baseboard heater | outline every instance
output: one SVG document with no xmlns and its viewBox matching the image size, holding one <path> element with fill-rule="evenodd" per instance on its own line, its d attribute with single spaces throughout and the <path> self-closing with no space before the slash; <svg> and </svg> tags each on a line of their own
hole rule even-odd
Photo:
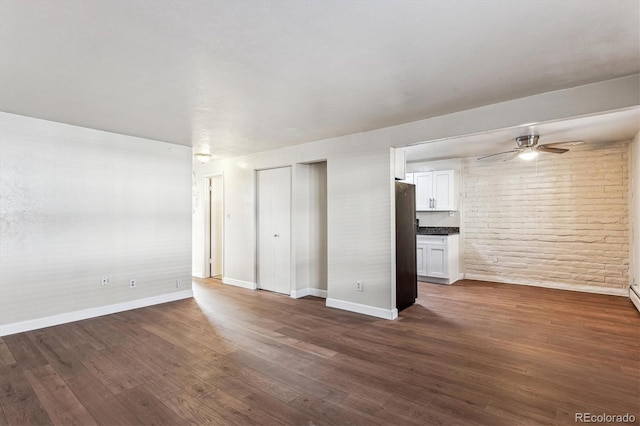
<svg viewBox="0 0 640 426">
<path fill-rule="evenodd" d="M 640 311 L 640 286 L 636 285 L 632 285 L 629 289 L 629 296 L 638 311 Z"/>
</svg>

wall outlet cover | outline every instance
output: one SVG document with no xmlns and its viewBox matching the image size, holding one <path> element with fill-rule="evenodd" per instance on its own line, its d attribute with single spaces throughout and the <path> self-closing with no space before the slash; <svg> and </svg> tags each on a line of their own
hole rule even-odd
<svg viewBox="0 0 640 426">
<path fill-rule="evenodd" d="M 131 288 L 135 288 L 137 285 L 137 283 L 135 279 L 130 279 L 129 283 L 130 287 Z"/>
</svg>

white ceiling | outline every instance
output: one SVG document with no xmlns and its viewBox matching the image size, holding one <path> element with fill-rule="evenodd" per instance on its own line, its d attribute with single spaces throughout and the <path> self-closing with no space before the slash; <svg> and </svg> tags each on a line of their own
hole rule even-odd
<svg viewBox="0 0 640 426">
<path fill-rule="evenodd" d="M 540 135 L 539 145 L 555 142 L 581 140 L 589 144 L 601 144 L 632 139 L 640 130 L 640 106 L 609 113 L 552 122 L 525 125 L 478 134 L 432 141 L 414 145 L 406 148 L 406 158 L 408 162 L 414 162 L 439 160 L 455 158 L 478 157 L 511 150 L 516 147 L 515 137 L 533 134 Z M 486 161 L 502 161 L 506 157 L 495 157 Z"/>
<path fill-rule="evenodd" d="M 633 74 L 640 71 L 640 4 L 639 0 L 395 1 L 28 1 L 1 0 L 0 5 L 0 110 L 8 112 L 186 145 L 209 143 L 218 157 L 228 157 L 388 126 L 530 95 Z"/>
</svg>

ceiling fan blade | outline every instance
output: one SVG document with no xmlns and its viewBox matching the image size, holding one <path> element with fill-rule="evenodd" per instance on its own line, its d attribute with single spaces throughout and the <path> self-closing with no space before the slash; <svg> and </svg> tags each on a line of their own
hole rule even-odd
<svg viewBox="0 0 640 426">
<path fill-rule="evenodd" d="M 484 156 L 477 158 L 477 160 L 480 160 L 496 156 L 505 154 L 514 152 L 518 152 L 518 150 L 509 150 L 511 151 L 507 151 L 493 154 Z"/>
<path fill-rule="evenodd" d="M 503 162 L 506 162 L 511 160 L 516 157 L 516 156 L 520 154 L 520 150 L 516 150 L 512 155 L 504 159 Z"/>
<path fill-rule="evenodd" d="M 574 140 L 572 141 L 565 141 L 549 143 L 538 146 L 541 147 L 547 147 L 556 148 L 564 146 L 574 146 L 581 145 L 585 144 L 585 141 L 579 140 Z"/>
<path fill-rule="evenodd" d="M 562 154 L 569 151 L 568 149 L 560 148 L 550 147 L 547 145 L 541 145 L 537 147 L 538 151 L 542 152 L 558 154 Z"/>
</svg>

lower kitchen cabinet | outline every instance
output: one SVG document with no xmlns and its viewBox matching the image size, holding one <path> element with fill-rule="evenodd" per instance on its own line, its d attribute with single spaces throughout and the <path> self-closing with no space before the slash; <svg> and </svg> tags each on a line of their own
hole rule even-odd
<svg viewBox="0 0 640 426">
<path fill-rule="evenodd" d="M 417 271 L 418 277 L 430 282 L 445 284 L 450 284 L 460 279 L 459 266 L 459 234 L 452 235 L 418 235 L 416 244 L 417 266 Z"/>
</svg>

